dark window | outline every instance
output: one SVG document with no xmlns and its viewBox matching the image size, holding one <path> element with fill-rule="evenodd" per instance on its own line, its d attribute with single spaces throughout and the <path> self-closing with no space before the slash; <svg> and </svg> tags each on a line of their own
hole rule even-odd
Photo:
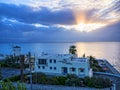
<svg viewBox="0 0 120 90">
<path fill-rule="evenodd" d="M 50 63 L 52 63 L 52 59 L 50 59 Z"/>
<path fill-rule="evenodd" d="M 75 72 L 75 68 L 71 68 L 72 71 Z"/>
<path fill-rule="evenodd" d="M 47 60 L 45 59 L 38 59 L 38 64 L 47 64 Z"/>
<path fill-rule="evenodd" d="M 40 68 L 40 66 L 37 67 Z"/>
<path fill-rule="evenodd" d="M 54 67 L 54 70 L 56 70 L 56 67 Z"/>
<path fill-rule="evenodd" d="M 80 72 L 84 72 L 84 68 L 80 68 Z"/>
<path fill-rule="evenodd" d="M 54 60 L 54 63 L 56 63 L 56 60 Z"/>
<path fill-rule="evenodd" d="M 43 69 L 45 69 L 45 66 L 42 66 Z"/>
<path fill-rule="evenodd" d="M 52 67 L 49 68 L 52 69 Z"/>
</svg>

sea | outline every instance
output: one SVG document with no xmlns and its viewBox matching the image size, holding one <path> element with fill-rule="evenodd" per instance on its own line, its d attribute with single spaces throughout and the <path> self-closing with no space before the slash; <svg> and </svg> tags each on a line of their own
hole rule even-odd
<svg viewBox="0 0 120 90">
<path fill-rule="evenodd" d="M 41 53 L 56 54 L 65 54 L 69 53 L 69 48 L 71 45 L 75 45 L 77 48 L 77 53 L 79 57 L 82 57 L 84 53 L 86 57 L 91 55 L 98 59 L 105 59 L 110 62 L 112 66 L 113 65 L 120 73 L 120 42 L 77 42 L 75 43 L 0 43 L 0 54 L 8 55 L 13 54 L 13 47 L 16 46 L 16 45 L 21 47 L 21 54 L 27 54 L 29 52 L 33 53 L 31 54 L 37 56 L 41 55 Z"/>
</svg>

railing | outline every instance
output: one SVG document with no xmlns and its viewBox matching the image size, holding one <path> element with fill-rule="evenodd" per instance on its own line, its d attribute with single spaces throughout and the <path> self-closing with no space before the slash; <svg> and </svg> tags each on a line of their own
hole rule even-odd
<svg viewBox="0 0 120 90">
<path fill-rule="evenodd" d="M 108 73 L 100 72 L 94 72 L 94 74 L 105 75 L 116 77 L 120 78 L 120 75 Z"/>
<path fill-rule="evenodd" d="M 48 65 L 48 63 L 43 64 L 36 62 L 37 67 L 39 65 Z"/>
<path fill-rule="evenodd" d="M 113 88 L 113 87 L 101 89 L 92 88 L 86 87 L 79 87 L 69 86 L 55 85 L 47 85 L 37 84 L 35 85 L 34 83 L 33 88 L 33 90 L 115 90 L 111 88 Z M 30 86 L 31 85 L 27 84 L 27 90 L 29 90 Z"/>
</svg>

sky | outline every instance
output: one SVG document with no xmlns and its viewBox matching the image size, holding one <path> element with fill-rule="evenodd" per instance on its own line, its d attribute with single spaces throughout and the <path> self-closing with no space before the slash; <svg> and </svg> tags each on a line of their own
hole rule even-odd
<svg viewBox="0 0 120 90">
<path fill-rule="evenodd" d="M 85 41 L 89 41 L 89 39 L 93 41 L 95 40 L 92 36 L 96 36 L 94 37 L 98 38 L 99 35 L 99 39 L 96 39 L 96 41 L 98 40 L 102 41 L 106 40 L 111 41 L 117 41 L 120 35 L 120 0 L 0 0 L 0 33 L 1 39 L 0 37 L 0 42 L 58 42 L 62 42 Z M 117 36 L 114 40 L 110 32 L 114 33 L 114 35 Z M 102 34 L 104 38 L 100 38 L 99 34 L 99 32 L 101 36 Z"/>
</svg>

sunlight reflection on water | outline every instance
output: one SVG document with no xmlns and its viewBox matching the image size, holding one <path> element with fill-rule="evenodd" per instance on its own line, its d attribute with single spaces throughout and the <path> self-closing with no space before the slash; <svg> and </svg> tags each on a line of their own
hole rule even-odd
<svg viewBox="0 0 120 90">
<path fill-rule="evenodd" d="M 19 44 L 13 43 L 15 44 L 5 43 L 6 44 L 2 43 L 0 45 L 0 54 L 12 54 L 12 47 L 16 45 L 17 45 L 21 46 L 22 50 L 21 52 L 22 54 L 26 54 L 29 51 L 33 53 L 31 54 L 35 54 L 37 56 L 41 54 L 41 52 L 50 53 L 60 53 L 58 54 L 65 53 L 69 53 L 69 46 L 72 45 L 76 45 L 77 47 L 78 56 L 82 56 L 85 52 L 86 57 L 87 56 L 91 55 L 96 57 L 97 58 L 106 59 L 120 71 L 120 42 L 80 42 L 76 43 L 17 43 Z"/>
</svg>

